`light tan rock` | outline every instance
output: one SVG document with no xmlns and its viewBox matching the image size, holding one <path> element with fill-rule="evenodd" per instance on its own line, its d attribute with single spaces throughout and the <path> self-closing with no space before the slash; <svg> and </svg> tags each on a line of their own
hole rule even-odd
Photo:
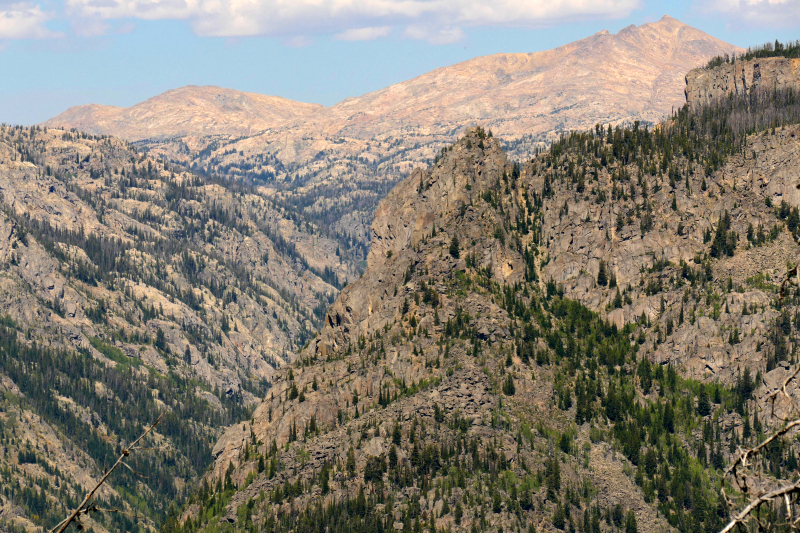
<svg viewBox="0 0 800 533">
<path fill-rule="evenodd" d="M 686 76 L 686 86 L 685 91 L 687 103 L 693 107 L 698 107 L 729 95 L 746 95 L 759 88 L 768 90 L 792 88 L 796 90 L 800 87 L 800 60 L 780 57 L 752 59 L 744 61 L 738 60 L 713 68 L 699 68 L 691 70 Z"/>
</svg>

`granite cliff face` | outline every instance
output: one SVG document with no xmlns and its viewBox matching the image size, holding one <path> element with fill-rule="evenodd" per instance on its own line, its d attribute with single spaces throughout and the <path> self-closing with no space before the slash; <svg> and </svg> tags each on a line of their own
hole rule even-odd
<svg viewBox="0 0 800 533">
<path fill-rule="evenodd" d="M 614 175 L 622 166 L 600 173 L 597 182 L 581 194 L 567 184 L 555 184 L 553 201 L 546 204 L 542 225 L 548 260 L 543 269 L 545 277 L 562 285 L 567 295 L 596 310 L 604 310 L 617 327 L 644 320 L 658 326 L 648 328 L 648 341 L 642 345 L 650 350 L 653 362 L 677 364 L 688 377 L 733 384 L 744 367 L 768 373 L 776 366 L 768 367 L 773 326 L 782 313 L 775 306 L 776 291 L 785 274 L 786 265 L 795 261 L 798 250 L 786 225 L 790 210 L 800 208 L 800 194 L 793 169 L 800 160 L 800 130 L 795 126 L 749 137 L 742 153 L 730 157 L 725 166 L 707 176 L 702 169 L 683 180 L 668 176 L 644 177 L 639 184 L 622 186 Z M 710 235 L 714 235 L 726 212 L 731 216 L 730 230 L 737 234 L 736 252 L 710 261 Z M 703 294 L 691 280 L 705 267 L 705 275 L 716 287 Z M 596 283 L 602 261 L 610 279 L 613 275 L 616 287 Z M 732 331 L 747 332 L 738 343 L 729 342 Z M 776 380 L 784 371 L 778 367 L 770 379 Z M 628 165 L 625 172 L 638 173 L 636 165 Z M 621 305 L 612 303 L 621 290 Z M 600 195 L 617 201 L 597 201 Z M 757 232 L 762 231 L 762 242 L 758 242 Z M 533 182 L 543 186 L 542 177 Z M 643 204 L 651 205 L 649 214 Z"/>
<path fill-rule="evenodd" d="M 686 76 L 686 102 L 693 107 L 699 107 L 719 98 L 723 98 L 729 95 L 746 95 L 758 89 L 770 90 L 791 88 L 795 90 L 800 89 L 800 60 L 780 57 L 738 60 L 711 69 L 701 68 L 691 70 Z"/>
<path fill-rule="evenodd" d="M 538 282 L 530 284 L 538 269 L 528 262 L 532 234 L 525 239 L 525 251 L 512 235 L 500 238 L 508 222 L 526 214 L 520 168 L 508 161 L 498 141 L 477 128 L 447 150 L 433 168 L 412 173 L 381 202 L 373 224 L 373 242 L 364 276 L 344 289 L 328 312 L 322 332 L 299 356 L 293 371 L 283 370 L 251 421 L 231 427 L 214 449 L 215 467 L 205 487 L 220 481 L 222 507 L 209 515 L 206 487 L 187 506 L 181 521 L 189 530 L 222 527 L 262 527 L 279 531 L 295 529 L 286 518 L 290 506 L 300 512 L 302 523 L 310 523 L 317 502 L 336 505 L 377 489 L 384 494 L 368 512 L 390 529 L 413 528 L 416 522 L 467 531 L 481 523 L 489 531 L 532 523 L 544 528 L 556 506 L 546 495 L 543 466 L 550 463 L 550 490 L 555 490 L 552 469 L 558 467 L 566 485 L 592 484 L 598 491 L 594 500 L 604 507 L 624 500 L 645 531 L 668 528 L 624 474 L 625 462 L 606 459 L 610 448 L 598 444 L 584 460 L 581 442 L 588 439 L 588 426 L 576 434 L 576 457 L 550 456 L 546 443 L 550 431 L 570 431 L 570 416 L 550 409 L 558 377 L 548 365 L 531 366 L 528 354 L 517 355 L 513 346 L 518 326 L 506 297 L 525 286 L 539 294 Z M 489 478 L 513 474 L 515 481 L 499 489 Z M 451 492 L 439 487 L 452 473 L 456 476 Z M 316 483 L 324 471 L 324 488 Z M 487 470 L 480 472 L 485 453 Z M 334 529 L 345 523 L 327 523 Z M 419 479 L 418 468 L 428 474 Z M 515 192 L 503 194 L 507 185 Z"/>
<path fill-rule="evenodd" d="M 231 423 L 210 453 L 213 465 L 197 484 L 204 461 L 174 474 L 173 487 L 160 478 L 124 488 L 158 486 L 152 500 L 198 488 L 181 511 L 166 518 L 165 531 L 314 531 L 324 522 L 331 532 L 432 529 L 509 531 L 534 525 L 537 530 L 619 531 L 720 530 L 722 517 L 716 488 L 737 444 L 751 442 L 765 418 L 764 399 L 787 375 L 796 353 L 800 296 L 794 288 L 778 298 L 787 263 L 796 261 L 800 198 L 794 170 L 800 157 L 800 109 L 767 99 L 751 104 L 735 97 L 706 116 L 687 109 L 653 129 L 641 124 L 560 136 L 549 150 L 519 165 L 510 161 L 498 136 L 480 127 L 434 152 L 431 167 L 411 171 L 367 218 L 371 243 L 363 275 L 357 279 L 355 261 L 308 221 L 299 222 L 285 207 L 298 200 L 309 213 L 354 225 L 344 214 L 357 198 L 368 206 L 357 169 L 366 167 L 365 157 L 325 166 L 326 152 L 292 189 L 247 187 L 198 179 L 162 161 L 137 154 L 123 142 L 60 131 L 4 130 L 6 257 L 5 298 L 11 313 L 0 325 L 19 346 L 59 349 L 121 373 L 94 380 L 94 395 L 121 409 L 136 395 L 119 385 L 121 375 L 138 384 L 158 380 L 147 414 L 162 404 L 191 420 L 195 441 L 179 441 L 179 424 L 168 436 L 179 450 L 204 449 L 222 425 Z M 24 434 L 15 425 L 6 459 L 12 478 L 24 477 L 26 489 L 57 483 L 52 464 L 69 464 L 73 483 L 87 483 L 99 459 L 80 457 L 55 418 L 45 419 L 25 373 L 36 364 L 13 365 L 0 356 L 7 402 L 0 429 L 23 422 Z M 63 380 L 57 401 L 109 443 L 122 438 L 116 419 L 75 394 Z M 287 366 L 264 356 L 293 346 L 314 317 L 321 318 L 322 328 Z M 765 120 L 748 136 L 730 117 L 745 107 L 754 116 L 786 118 L 787 127 Z M 35 507 L 11 496 L 0 502 L 17 523 L 29 525 Z M 769 467 L 771 476 L 789 475 L 797 450 L 789 441 Z M 148 458 L 169 465 L 187 465 L 192 456 Z M 73 230 L 59 234 L 39 219 Z M 228 147 L 217 160 L 246 152 Z M 372 166 L 371 183 L 388 183 Z M 334 286 L 345 277 L 352 282 L 338 293 Z M 114 250 L 112 263 L 97 249 Z"/>
</svg>

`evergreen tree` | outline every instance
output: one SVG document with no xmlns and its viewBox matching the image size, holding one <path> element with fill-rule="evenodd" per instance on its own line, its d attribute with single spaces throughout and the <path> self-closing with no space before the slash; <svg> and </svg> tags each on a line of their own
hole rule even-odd
<svg viewBox="0 0 800 533">
<path fill-rule="evenodd" d="M 460 256 L 460 244 L 457 236 L 455 234 L 451 241 L 449 248 L 449 252 L 452 257 L 458 259 Z"/>
<path fill-rule="evenodd" d="M 352 444 L 347 452 L 346 465 L 346 469 L 350 477 L 355 476 L 355 470 L 356 466 L 355 461 L 355 453 Z"/>
<path fill-rule="evenodd" d="M 730 213 L 726 210 L 719 221 L 710 250 L 710 256 L 717 258 L 727 255 L 733 257 L 736 244 L 736 233 L 730 230 L 731 222 Z"/>
<path fill-rule="evenodd" d="M 513 379 L 510 374 L 508 375 L 503 385 L 502 391 L 506 396 L 511 396 L 515 394 L 515 387 Z"/>
<path fill-rule="evenodd" d="M 561 487 L 560 482 L 560 469 L 559 458 L 552 456 L 546 460 L 546 472 L 547 498 L 551 500 L 555 499 Z"/>
<path fill-rule="evenodd" d="M 606 265 L 604 260 L 601 260 L 599 266 L 597 278 L 597 284 L 601 286 L 606 286 L 608 283 L 608 279 L 606 269 Z"/>
<path fill-rule="evenodd" d="M 637 524 L 636 518 L 633 510 L 629 510 L 627 514 L 625 525 L 625 533 L 638 533 Z"/>
<path fill-rule="evenodd" d="M 700 384 L 700 389 L 698 399 L 697 411 L 699 415 L 704 417 L 710 414 L 711 410 L 710 408 L 710 404 L 707 392 L 705 385 Z"/>
</svg>

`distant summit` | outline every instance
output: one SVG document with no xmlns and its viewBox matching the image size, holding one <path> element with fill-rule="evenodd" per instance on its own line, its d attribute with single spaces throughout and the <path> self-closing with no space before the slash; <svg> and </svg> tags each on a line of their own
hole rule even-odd
<svg viewBox="0 0 800 533">
<path fill-rule="evenodd" d="M 73 107 L 41 125 L 51 127 L 72 127 L 94 134 L 106 134 L 130 140 L 139 140 L 147 138 L 163 138 L 193 135 L 212 135 L 227 134 L 237 136 L 251 135 L 323 109 L 321 105 L 301 103 L 274 96 L 268 96 L 212 86 L 195 86 L 191 85 L 168 91 L 128 108 L 93 104 Z"/>
</svg>

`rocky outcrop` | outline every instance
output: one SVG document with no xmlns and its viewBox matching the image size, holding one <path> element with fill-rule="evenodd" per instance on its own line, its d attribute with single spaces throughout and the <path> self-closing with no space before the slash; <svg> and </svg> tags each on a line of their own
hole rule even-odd
<svg viewBox="0 0 800 533">
<path fill-rule="evenodd" d="M 355 284 L 348 286 L 328 311 L 321 334 L 315 341 L 316 349 L 322 356 L 395 319 L 396 305 L 386 292 L 388 286 L 402 285 L 404 271 L 422 260 L 417 251 L 421 243 L 435 236 L 442 223 L 463 210 L 465 219 L 470 221 L 477 215 L 470 205 L 478 199 L 480 193 L 494 185 L 504 173 L 511 174 L 512 168 L 495 139 L 478 139 L 474 147 L 471 141 L 457 143 L 448 150 L 446 156 L 429 171 L 419 170 L 395 187 L 378 207 L 372 226 L 372 242 L 367 261 L 367 273 Z M 509 276 L 499 271 L 504 267 L 519 278 L 521 270 L 518 259 L 507 259 L 501 250 L 489 249 L 484 252 L 485 259 L 496 265 L 502 279 Z M 480 236 L 466 233 L 459 236 L 471 242 Z M 450 266 L 456 269 L 459 262 L 452 259 Z M 463 227 L 467 230 L 475 226 L 465 223 Z M 429 263 L 437 258 L 424 258 Z M 436 240 L 444 241 L 441 233 Z"/>
<path fill-rule="evenodd" d="M 14 132 L 6 128 L 0 147 L 0 188 L 4 212 L 0 217 L 0 235 L 8 236 L 0 245 L 0 258 L 6 267 L 5 313 L 18 322 L 28 323 L 53 345 L 73 344 L 45 323 L 59 324 L 79 346 L 87 346 L 86 337 L 102 335 L 107 320 L 128 336 L 135 331 L 148 338 L 164 332 L 167 352 L 182 356 L 190 366 L 189 373 L 225 390 L 239 390 L 241 371 L 264 380 L 304 341 L 302 332 L 313 330 L 320 319 L 313 309 L 329 303 L 338 290 L 334 284 L 356 274 L 353 264 L 343 269 L 335 241 L 303 232 L 256 189 L 239 196 L 222 186 L 195 182 L 190 174 L 178 173 L 155 160 L 143 158 L 122 141 L 74 135 L 60 130 Z M 94 238 L 120 242 L 115 265 L 125 264 L 130 271 L 110 286 L 86 275 L 104 258 L 86 242 Z M 170 241 L 177 252 L 165 257 L 147 247 L 146 243 Z M 107 304 L 110 315 L 102 320 L 89 318 L 92 308 Z M 22 305 L 29 296 L 51 304 L 57 300 L 59 308 L 55 313 L 44 305 Z M 163 356 L 148 361 L 163 372 L 169 370 Z M 122 349 L 146 355 L 135 343 L 122 342 Z M 142 324 L 137 318 L 144 308 L 148 316 Z M 179 189 L 187 196 L 179 199 L 170 197 Z M 249 288 L 233 289 L 245 279 Z M 22 162 L 21 149 L 31 160 Z M 328 280 L 320 279 L 328 268 Z M 12 138 L 22 145 L 13 148 Z M 156 310 L 150 322 L 150 308 Z"/>
<path fill-rule="evenodd" d="M 686 102 L 693 107 L 698 107 L 729 95 L 746 95 L 758 89 L 771 90 L 791 88 L 800 91 L 800 60 L 780 57 L 750 59 L 745 61 L 737 60 L 712 68 L 698 68 L 690 71 L 686 76 L 686 86 L 685 90 Z"/>
<path fill-rule="evenodd" d="M 769 424 L 767 398 L 786 377 L 797 319 L 794 295 L 778 301 L 778 286 L 797 251 L 791 235 L 800 222 L 793 166 L 800 157 L 800 130 L 790 126 L 749 136 L 741 151 L 729 155 L 718 170 L 696 168 L 681 155 L 659 170 L 662 153 L 647 142 L 649 159 L 629 160 L 618 142 L 633 131 L 573 136 L 520 168 L 509 164 L 496 141 L 476 129 L 446 151 L 431 169 L 414 173 L 384 198 L 373 221 L 373 243 L 364 275 L 345 289 L 329 310 L 322 330 L 299 356 L 294 371 L 280 370 L 273 389 L 250 422 L 229 429 L 215 447 L 215 467 L 208 480 L 228 478 L 240 488 L 228 506 L 227 521 L 238 522 L 233 510 L 254 500 L 261 520 L 287 511 L 289 503 L 274 505 L 258 494 L 272 494 L 287 482 L 312 487 L 291 503 L 303 509 L 320 501 L 315 477 L 327 462 L 333 465 L 326 503 L 353 496 L 375 460 L 385 453 L 396 426 L 403 435 L 445 413 L 464 415 L 463 431 L 485 443 L 495 439 L 509 447 L 508 433 L 485 424 L 502 404 L 522 418 L 541 416 L 539 424 L 564 430 L 557 373 L 544 354 L 559 341 L 534 341 L 537 363 L 520 359 L 522 338 L 536 338 L 537 320 L 548 334 L 559 324 L 524 316 L 527 303 L 514 303 L 515 294 L 563 294 L 599 312 L 605 328 L 624 331 L 624 346 L 635 346 L 637 367 L 627 365 L 621 374 L 642 376 L 642 360 L 662 375 L 675 369 L 691 383 L 717 383 L 735 392 L 743 375 L 760 376 L 747 410 Z M 596 443 L 585 423 L 576 430 L 592 469 L 569 464 L 569 479 L 591 478 L 599 502 L 607 506 L 624 499 L 644 531 L 664 529 L 663 520 L 627 475 L 636 470 L 610 446 Z M 410 495 L 395 493 L 398 502 L 417 502 L 435 517 L 437 528 L 451 523 L 434 490 Z M 741 437 L 746 416 L 727 407 L 721 414 L 726 437 L 717 449 L 728 450 L 735 435 Z M 734 244 L 728 252 L 713 251 L 715 235 L 727 211 L 731 221 L 724 237 Z M 284 467 L 271 477 L 259 473 L 256 457 L 264 453 Z M 499 383 L 507 370 L 513 373 L 517 392 L 512 399 L 500 395 Z M 545 464 L 546 458 L 522 451 L 517 464 Z M 409 445 L 402 445 L 396 455 L 402 464 L 414 464 Z M 696 449 L 701 430 L 687 429 L 686 449 Z M 453 323 L 471 323 L 466 334 L 452 340 Z M 496 513 L 489 529 L 507 528 L 507 516 Z M 664 390 L 637 393 L 637 402 L 650 402 Z M 426 436 L 428 443 L 448 435 L 444 425 Z M 454 236 L 460 241 L 459 253 L 449 253 Z M 697 416 L 691 401 L 683 416 Z M 352 457 L 352 472 L 340 467 Z M 709 153 L 697 145 L 699 161 Z M 469 501 L 467 489 L 455 501 Z M 408 383 L 425 385 L 406 392 Z"/>
<path fill-rule="evenodd" d="M 654 207 L 652 229 L 645 230 L 635 215 L 639 202 L 626 193 L 624 199 L 612 176 L 619 170 L 602 171 L 590 194 L 578 194 L 570 183 L 555 183 L 552 200 L 544 202 L 542 227 L 548 255 L 543 271 L 546 277 L 562 285 L 568 295 L 599 311 L 605 311 L 618 327 L 645 319 L 659 323 L 659 334 L 650 329 L 652 341 L 645 345 L 655 362 L 677 364 L 691 378 L 733 384 L 743 368 L 766 372 L 772 324 L 779 315 L 772 307 L 787 264 L 795 261 L 798 250 L 776 208 L 785 204 L 783 216 L 800 207 L 795 167 L 800 158 L 800 130 L 794 126 L 749 137 L 743 151 L 730 157 L 726 165 L 712 174 L 675 180 L 671 186 L 665 176 L 649 176 L 639 182 L 650 188 L 648 199 Z M 721 289 L 725 299 L 716 302 L 718 316 L 708 317 L 716 306 L 698 296 L 697 289 L 684 282 L 662 285 L 667 280 L 684 278 L 689 269 L 699 269 L 701 260 L 708 258 L 709 240 L 726 211 L 732 214 L 732 226 L 741 248 L 731 257 L 724 256 L 714 261 L 712 279 L 725 287 L 729 278 L 733 290 Z M 755 245 L 748 240 L 748 227 L 768 233 L 772 228 L 781 229 L 773 241 Z M 601 261 L 605 264 L 609 277 L 613 274 L 616 288 L 596 283 Z M 627 297 L 618 309 L 608 309 L 618 290 Z M 729 342 L 732 331 L 747 332 L 740 343 Z M 544 186 L 542 171 L 532 177 L 535 190 Z M 610 199 L 617 188 L 616 202 L 598 201 L 601 191 Z M 668 329 L 668 322 L 674 325 L 675 332 L 661 340 L 656 339 Z M 662 289 L 654 292 L 646 287 L 651 280 Z M 634 175 L 639 172 L 633 164 L 626 169 Z M 530 165 L 523 170 L 530 172 L 536 167 Z"/>
</svg>

